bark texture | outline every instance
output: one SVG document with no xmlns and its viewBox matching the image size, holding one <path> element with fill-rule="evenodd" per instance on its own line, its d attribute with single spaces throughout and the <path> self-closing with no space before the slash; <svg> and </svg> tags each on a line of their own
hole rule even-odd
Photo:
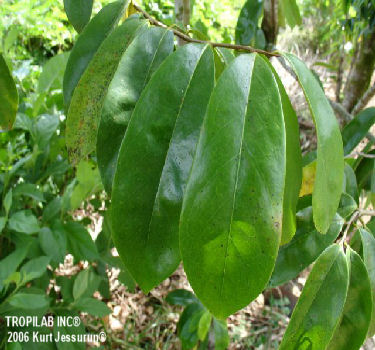
<svg viewBox="0 0 375 350">
<path fill-rule="evenodd" d="M 278 23 L 278 0 L 264 0 L 263 7 L 264 14 L 261 27 L 265 35 L 267 42 L 267 49 L 272 50 L 276 45 L 277 37 L 279 28 Z"/>
<path fill-rule="evenodd" d="M 347 111 L 351 112 L 356 104 L 367 90 L 370 84 L 372 75 L 375 67 L 375 29 L 372 32 L 363 37 L 358 47 L 358 51 L 354 59 L 354 62 L 349 73 L 347 81 L 344 90 L 344 98 L 343 105 Z"/>
</svg>

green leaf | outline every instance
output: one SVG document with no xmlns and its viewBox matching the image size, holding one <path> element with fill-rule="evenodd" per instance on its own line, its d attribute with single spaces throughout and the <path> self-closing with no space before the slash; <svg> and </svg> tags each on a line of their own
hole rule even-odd
<svg viewBox="0 0 375 350">
<path fill-rule="evenodd" d="M 136 106 L 122 144 L 114 180 L 112 196 L 112 236 L 117 249 L 124 263 L 143 291 L 147 292 L 171 274 L 177 267 L 180 261 L 178 234 L 179 219 L 183 193 L 189 174 L 200 129 L 214 82 L 214 67 L 212 50 L 208 45 L 189 44 L 180 48 L 166 59 L 150 80 Z"/>
<path fill-rule="evenodd" d="M 371 321 L 368 332 L 368 336 L 371 336 L 375 334 L 375 240 L 374 236 L 367 231 L 363 229 L 359 229 L 361 237 L 362 242 L 363 256 L 363 260 L 367 270 L 370 281 L 371 288 L 372 292 L 372 314 Z"/>
<path fill-rule="evenodd" d="M 78 223 L 74 222 L 69 222 L 63 226 L 58 229 L 64 229 L 67 238 L 68 244 L 68 251 L 73 255 L 75 259 L 85 261 L 92 261 L 98 258 L 98 254 L 96 246 L 90 235 L 84 226 Z"/>
<path fill-rule="evenodd" d="M 281 236 L 283 196 L 285 177 L 285 140 L 284 123 L 281 102 L 276 81 L 267 63 L 258 54 L 238 56 L 222 74 L 212 94 L 200 137 L 189 181 L 186 189 L 180 221 L 180 247 L 185 271 L 192 287 L 197 296 L 216 317 L 223 318 L 247 305 L 263 290 L 269 279 L 274 266 Z"/>
<path fill-rule="evenodd" d="M 206 311 L 200 303 L 194 303 L 187 306 L 184 310 L 179 320 L 177 327 L 178 334 L 180 339 L 182 343 L 182 349 L 190 349 L 194 347 L 198 342 L 199 338 L 198 337 L 198 332 L 199 322 L 202 316 Z"/>
<path fill-rule="evenodd" d="M 372 304 L 372 298 L 370 282 L 365 265 L 358 254 L 349 247 L 347 249 L 347 257 L 350 274 L 349 287 L 347 297 L 345 302 L 343 314 L 339 325 L 334 334 L 326 350 L 358 350 L 365 341 L 371 318 Z"/>
<path fill-rule="evenodd" d="M 74 302 L 73 307 L 78 310 L 82 312 L 86 312 L 90 314 L 91 315 L 98 317 L 103 317 L 111 313 L 111 311 L 104 302 L 101 301 L 94 298 L 80 298 Z"/>
<path fill-rule="evenodd" d="M 71 160 L 76 163 L 95 149 L 98 128 L 100 120 L 101 112 L 107 91 L 123 54 L 128 46 L 132 41 L 139 30 L 145 29 L 146 22 L 136 17 L 130 17 L 120 26 L 113 30 L 104 41 L 82 75 L 75 89 L 68 111 L 66 129 L 66 142 Z"/>
<path fill-rule="evenodd" d="M 37 218 L 28 210 L 22 210 L 24 211 L 19 211 L 13 214 L 10 218 L 8 224 L 9 229 L 19 232 L 27 234 L 32 234 L 38 232 L 40 228 L 39 225 Z"/>
<path fill-rule="evenodd" d="M 77 183 L 72 192 L 70 199 L 70 206 L 71 210 L 75 210 L 80 206 L 85 199 L 103 189 L 98 168 L 88 161 L 83 160 L 78 164 L 77 171 Z"/>
<path fill-rule="evenodd" d="M 8 279 L 10 275 L 14 273 L 25 258 L 28 252 L 30 244 L 25 244 L 27 245 L 17 246 L 15 250 L 4 258 L 5 259 L 0 260 L 0 291 L 3 289 L 4 285 L 4 281 Z"/>
<path fill-rule="evenodd" d="M 371 127 L 375 122 L 375 108 L 371 107 L 363 110 L 356 116 L 346 125 L 342 131 L 342 136 L 344 147 L 344 154 L 347 155 L 351 153 L 360 142 L 364 138 Z"/>
<path fill-rule="evenodd" d="M 174 38 L 171 31 L 156 27 L 153 27 L 138 35 L 129 46 L 122 57 L 112 81 L 109 86 L 104 102 L 97 137 L 97 152 L 98 164 L 104 186 L 107 192 L 111 193 L 112 184 L 120 146 L 132 113 L 142 91 L 152 75 L 167 56 L 173 51 L 174 43 Z"/>
<path fill-rule="evenodd" d="M 13 192 L 12 189 L 10 189 L 5 196 L 3 203 L 3 204 L 6 214 L 7 217 L 9 214 L 10 209 L 12 205 L 13 196 Z"/>
<path fill-rule="evenodd" d="M 296 277 L 303 270 L 311 264 L 329 245 L 333 243 L 338 236 L 344 224 L 344 220 L 337 214 L 326 235 L 321 235 L 315 228 L 312 219 L 312 207 L 307 207 L 297 213 L 297 230 L 295 235 L 289 243 L 280 247 L 274 271 L 269 283 L 269 287 L 275 287 L 284 283 Z"/>
<path fill-rule="evenodd" d="M 259 18 L 262 14 L 263 10 L 263 0 L 247 0 L 241 10 L 236 27 L 235 32 L 235 40 L 236 44 L 246 45 L 250 45 L 256 34 L 258 27 Z"/>
<path fill-rule="evenodd" d="M 18 94 L 16 86 L 8 67 L 1 53 L 0 54 L 0 129 L 7 130 L 11 129 L 16 117 L 16 113 L 18 109 Z"/>
<path fill-rule="evenodd" d="M 74 299 L 77 300 L 83 297 L 90 297 L 97 289 L 100 283 L 100 278 L 91 268 L 80 271 L 77 276 L 74 283 L 73 287 L 73 291 L 72 291 Z"/>
<path fill-rule="evenodd" d="M 215 350 L 225 350 L 228 348 L 230 339 L 229 338 L 228 332 L 227 325 L 226 321 L 222 320 L 218 320 L 214 318 L 213 321 L 214 336 L 215 342 Z"/>
<path fill-rule="evenodd" d="M 44 222 L 49 222 L 51 221 L 58 216 L 61 210 L 61 206 L 62 202 L 61 197 L 55 197 L 54 199 L 47 204 L 43 211 L 43 215 L 42 217 Z"/>
<path fill-rule="evenodd" d="M 316 261 L 312 270 L 307 280 L 301 295 L 295 308 L 279 349 L 279 350 L 294 349 L 326 349 L 329 342 L 340 320 L 346 298 L 349 283 L 348 268 L 345 256 L 342 249 L 339 245 L 335 244 L 325 250 Z"/>
<path fill-rule="evenodd" d="M 283 10 L 282 11 L 289 26 L 292 28 L 297 25 L 301 25 L 302 21 L 299 9 L 296 0 L 282 0 L 279 2 L 279 6 L 281 6 Z"/>
<path fill-rule="evenodd" d="M 217 81 L 220 76 L 228 64 L 234 59 L 234 55 L 231 53 L 229 49 L 220 48 L 216 47 L 215 49 L 214 47 L 214 52 L 215 72 L 215 80 Z"/>
<path fill-rule="evenodd" d="M 313 214 L 314 222 L 319 232 L 326 233 L 337 210 L 342 192 L 344 169 L 343 149 L 341 136 L 337 121 L 333 111 L 319 84 L 312 73 L 301 60 L 291 54 L 282 54 L 288 60 L 296 74 L 310 108 L 313 117 L 317 132 L 317 161 L 316 176 L 313 193 Z"/>
<path fill-rule="evenodd" d="M 342 193 L 339 206 L 337 213 L 342 217 L 345 219 L 346 218 L 354 212 L 358 207 L 357 203 L 356 202 L 353 198 L 353 197 L 346 193 Z"/>
<path fill-rule="evenodd" d="M 356 176 L 358 183 L 358 190 L 364 189 L 370 191 L 371 191 L 371 188 L 373 176 L 375 165 L 375 159 L 363 157 L 359 163 L 355 171 Z M 375 150 L 371 150 L 368 154 L 373 155 L 375 155 Z"/>
<path fill-rule="evenodd" d="M 37 258 L 29 260 L 27 263 L 22 266 L 20 271 L 21 275 L 21 280 L 22 284 L 24 284 L 34 279 L 41 277 L 46 271 L 46 270 L 51 258 L 46 256 L 42 256 Z"/>
<path fill-rule="evenodd" d="M 43 202 L 45 201 L 43 193 L 41 192 L 35 184 L 23 183 L 18 185 L 14 188 L 13 195 L 15 197 L 20 196 L 24 196 L 29 197 L 39 202 Z"/>
<path fill-rule="evenodd" d="M 59 230 L 51 229 L 47 227 L 43 227 L 39 233 L 39 243 L 41 248 L 43 252 L 51 258 L 53 262 L 58 263 L 63 263 L 65 256 L 67 252 L 67 240 L 64 230 Z"/>
<path fill-rule="evenodd" d="M 302 181 L 302 157 L 300 143 L 298 119 L 283 85 L 280 78 L 271 64 L 269 62 L 269 65 L 273 72 L 277 82 L 281 99 L 284 117 L 286 137 L 286 172 L 283 205 L 283 215 L 281 245 L 288 243 L 294 235 L 296 231 L 296 208 L 299 197 L 299 193 Z"/>
<path fill-rule="evenodd" d="M 0 217 L 0 233 L 2 232 L 5 227 L 5 226 L 7 222 L 7 217 Z"/>
<path fill-rule="evenodd" d="M 72 303 L 74 299 L 73 294 L 72 292 L 74 283 L 74 278 L 77 276 L 74 276 L 70 278 L 66 276 L 58 276 L 57 275 L 56 280 L 57 285 L 61 288 L 62 300 L 64 303 L 68 304 Z"/>
<path fill-rule="evenodd" d="M 69 56 L 69 52 L 67 53 L 62 53 L 57 55 L 53 57 L 49 60 L 47 62 L 43 67 L 42 72 L 39 77 L 37 91 L 39 94 L 44 93 L 48 93 L 51 89 L 56 88 L 62 88 L 64 72 L 68 61 Z"/>
<path fill-rule="evenodd" d="M 64 8 L 70 23 L 71 23 L 77 32 L 80 33 L 84 28 L 90 20 L 93 4 L 93 0 L 64 0 Z"/>
<path fill-rule="evenodd" d="M 124 13 L 128 3 L 128 0 L 120 0 L 111 3 L 104 7 L 89 23 L 78 38 L 72 50 L 67 63 L 63 83 L 63 89 L 65 109 L 68 110 L 73 93 L 74 90 L 86 68 L 94 55 L 104 40 L 113 30 L 117 25 Z"/>
<path fill-rule="evenodd" d="M 353 169 L 350 165 L 346 164 L 345 165 L 344 171 L 345 179 L 345 187 L 344 191 L 348 194 L 355 200 L 358 205 L 359 202 L 359 197 L 357 181 L 355 173 Z"/>
<path fill-rule="evenodd" d="M 48 307 L 49 303 L 49 301 L 46 295 L 29 293 L 23 293 L 21 292 L 16 294 L 9 299 L 9 304 L 14 307 L 19 308 L 23 310 L 31 310 L 40 309 Z"/>
<path fill-rule="evenodd" d="M 183 289 L 176 289 L 178 290 L 174 290 L 167 295 L 166 300 L 169 304 L 173 305 L 186 306 L 190 304 L 198 301 L 198 300 L 193 293 L 187 290 Z"/>
<path fill-rule="evenodd" d="M 38 146 L 39 150 L 44 150 L 49 144 L 50 140 L 55 133 L 59 125 L 59 119 L 58 115 L 50 115 L 44 114 L 46 115 L 40 115 L 33 124 L 31 132 L 32 136 L 34 140 Z"/>
<path fill-rule="evenodd" d="M 211 314 L 208 310 L 204 312 L 199 321 L 197 334 L 198 332 L 198 337 L 202 342 L 205 339 L 210 329 L 212 319 L 212 315 Z"/>
</svg>

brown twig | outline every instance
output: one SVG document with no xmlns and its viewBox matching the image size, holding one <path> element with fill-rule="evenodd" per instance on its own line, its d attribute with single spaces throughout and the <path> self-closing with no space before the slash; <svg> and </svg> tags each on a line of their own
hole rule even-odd
<svg viewBox="0 0 375 350">
<path fill-rule="evenodd" d="M 352 111 L 352 114 L 356 115 L 357 114 L 366 107 L 366 106 L 371 99 L 375 94 L 375 82 L 364 94 L 360 99 L 356 105 L 354 107 Z"/>
<path fill-rule="evenodd" d="M 248 46 L 232 44 L 214 42 L 201 40 L 192 38 L 189 36 L 174 28 L 171 28 L 156 19 L 149 14 L 145 11 L 137 4 L 133 2 L 134 8 L 144 16 L 152 24 L 163 28 L 167 28 L 171 30 L 174 34 L 176 36 L 188 42 L 197 43 L 208 44 L 214 47 L 218 47 L 225 48 L 233 50 L 249 52 L 262 54 L 268 57 L 274 56 L 278 58 L 279 54 L 275 52 L 269 52 L 264 50 L 258 49 Z"/>
</svg>

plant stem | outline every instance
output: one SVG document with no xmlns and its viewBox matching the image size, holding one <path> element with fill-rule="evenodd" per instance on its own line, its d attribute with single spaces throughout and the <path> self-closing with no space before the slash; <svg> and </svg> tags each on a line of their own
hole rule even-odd
<svg viewBox="0 0 375 350">
<path fill-rule="evenodd" d="M 143 15 L 147 19 L 148 19 L 151 24 L 161 27 L 170 29 L 174 34 L 176 36 L 188 42 L 197 43 L 208 44 L 214 47 L 220 47 L 239 51 L 254 52 L 262 54 L 268 57 L 272 56 L 276 57 L 281 56 L 275 52 L 269 52 L 264 50 L 258 49 L 248 46 L 238 45 L 234 44 L 220 43 L 208 41 L 201 40 L 192 38 L 178 30 L 173 28 L 169 28 L 168 26 L 154 18 L 140 7 L 137 3 L 133 3 L 135 9 Z"/>
</svg>

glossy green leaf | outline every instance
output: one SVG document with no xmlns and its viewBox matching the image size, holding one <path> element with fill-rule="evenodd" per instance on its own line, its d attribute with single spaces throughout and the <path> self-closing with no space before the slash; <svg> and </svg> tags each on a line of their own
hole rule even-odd
<svg viewBox="0 0 375 350">
<path fill-rule="evenodd" d="M 281 245 L 288 243 L 294 235 L 296 231 L 296 208 L 302 181 L 302 157 L 300 144 L 298 118 L 295 112 L 283 85 L 280 78 L 270 63 L 270 66 L 273 72 L 277 82 L 281 99 L 284 117 L 286 137 L 286 172 L 284 193 L 283 206 L 283 215 Z"/>
<path fill-rule="evenodd" d="M 284 283 L 298 276 L 298 274 L 316 260 L 317 258 L 329 245 L 333 243 L 338 236 L 344 224 L 344 220 L 337 214 L 326 235 L 321 235 L 314 226 L 312 218 L 312 207 L 307 207 L 297 213 L 297 230 L 295 235 L 289 243 L 280 248 L 273 273 L 269 283 L 269 287 L 275 287 Z"/>
<path fill-rule="evenodd" d="M 250 45 L 255 37 L 258 27 L 259 18 L 262 14 L 263 8 L 263 0 L 247 0 L 242 8 L 239 16 L 235 31 L 235 40 L 236 44 L 246 45 Z"/>
<path fill-rule="evenodd" d="M 345 165 L 344 171 L 345 179 L 345 187 L 344 191 L 348 194 L 355 200 L 358 205 L 359 202 L 359 197 L 357 181 L 355 173 L 353 169 L 350 165 L 346 164 Z"/>
<path fill-rule="evenodd" d="M 228 64 L 234 59 L 234 55 L 231 53 L 229 49 L 219 48 L 215 47 L 217 48 L 214 48 L 214 52 L 215 72 L 215 80 L 217 80 L 220 76 Z"/>
<path fill-rule="evenodd" d="M 109 4 L 102 9 L 89 23 L 78 38 L 70 54 L 66 67 L 63 83 L 63 89 L 65 110 L 68 111 L 68 110 L 73 93 L 82 75 L 86 69 L 89 63 L 100 46 L 105 39 L 113 30 L 116 27 L 124 12 L 128 3 L 128 0 L 120 0 Z"/>
<path fill-rule="evenodd" d="M 347 155 L 351 153 L 360 142 L 364 138 L 371 127 L 375 122 L 375 108 L 371 107 L 363 110 L 356 116 L 346 125 L 342 131 L 342 136 L 344 147 L 344 154 Z"/>
<path fill-rule="evenodd" d="M 171 292 L 167 295 L 166 300 L 169 304 L 174 305 L 186 306 L 190 304 L 198 301 L 198 300 L 194 295 L 193 293 L 187 290 L 183 289 L 176 289 Z"/>
<path fill-rule="evenodd" d="M 111 313 L 111 311 L 104 302 L 101 301 L 94 298 L 81 298 L 74 302 L 73 307 L 74 308 L 80 311 L 89 313 L 91 315 L 98 317 L 103 317 Z"/>
<path fill-rule="evenodd" d="M 340 323 L 331 340 L 327 350 L 358 350 L 366 339 L 367 331 L 371 320 L 372 304 L 372 298 L 370 282 L 366 268 L 363 262 L 358 254 L 349 247 L 347 249 L 347 257 L 350 274 L 349 287 L 347 297 L 345 303 L 342 317 Z"/>
<path fill-rule="evenodd" d="M 370 281 L 372 293 L 372 299 L 373 303 L 372 306 L 372 314 L 370 326 L 368 332 L 368 336 L 371 336 L 375 334 L 375 239 L 373 235 L 364 229 L 359 229 L 360 233 L 362 242 L 363 256 L 363 260 L 367 270 Z"/>
<path fill-rule="evenodd" d="M 77 32 L 80 33 L 90 20 L 93 4 L 93 0 L 64 0 L 64 8 L 70 23 L 71 23 Z"/>
<path fill-rule="evenodd" d="M 197 296 L 216 317 L 223 318 L 247 305 L 263 290 L 269 279 L 275 263 L 281 235 L 283 197 L 285 178 L 285 137 L 282 107 L 277 83 L 269 66 L 258 54 L 238 56 L 222 74 L 212 94 L 197 148 L 191 173 L 185 194 L 180 221 L 180 247 L 185 269 L 190 283 Z"/>
<path fill-rule="evenodd" d="M 342 193 L 338 210 L 337 211 L 338 214 L 345 219 L 349 217 L 358 207 L 357 203 L 356 202 L 353 198 L 353 197 L 346 193 Z"/>
<path fill-rule="evenodd" d="M 90 297 L 97 289 L 99 285 L 100 281 L 100 277 L 90 268 L 80 271 L 75 279 L 73 287 L 72 294 L 75 300 L 82 299 L 80 298 Z"/>
<path fill-rule="evenodd" d="M 113 185 L 112 204 L 113 224 L 113 240 L 122 259 L 132 275 L 143 290 L 147 292 L 171 274 L 177 267 L 180 261 L 178 233 L 179 219 L 183 193 L 186 185 L 207 104 L 214 84 L 214 67 L 212 49 L 208 46 L 190 44 L 184 46 L 168 57 L 155 73 L 139 99 L 122 143 Z"/>
<path fill-rule="evenodd" d="M 49 305 L 49 301 L 46 295 L 29 293 L 25 293 L 19 292 L 9 299 L 9 304 L 14 307 L 17 308 L 24 310 L 32 310 L 45 308 Z"/>
<path fill-rule="evenodd" d="M 197 333 L 198 334 L 198 338 L 202 341 L 205 339 L 210 329 L 212 319 L 212 315 L 211 314 L 208 310 L 204 312 L 199 321 Z"/>
<path fill-rule="evenodd" d="M 40 75 L 38 82 L 37 92 L 41 94 L 42 93 L 48 93 L 51 89 L 56 88 L 62 88 L 63 78 L 65 70 L 69 57 L 69 52 L 65 52 L 57 55 L 53 57 L 49 60 L 47 62 L 43 67 L 42 72 Z"/>
<path fill-rule="evenodd" d="M 11 129 L 16 118 L 16 113 L 18 109 L 18 94 L 16 86 L 8 67 L 1 53 L 0 54 L 0 129 L 7 130 Z"/>
<path fill-rule="evenodd" d="M 316 127 L 318 143 L 317 148 L 317 162 L 316 175 L 313 193 L 313 214 L 314 222 L 319 232 L 326 233 L 337 210 L 342 192 L 344 169 L 343 149 L 341 136 L 337 121 L 333 111 L 319 84 L 312 73 L 301 60 L 291 54 L 283 54 L 296 74 L 310 108 L 314 121 Z"/>
<path fill-rule="evenodd" d="M 286 21 L 291 28 L 292 28 L 297 25 L 301 25 L 302 21 L 299 9 L 296 0 L 281 0 L 278 5 L 282 7 L 282 13 L 284 14 Z"/>
<path fill-rule="evenodd" d="M 50 261 L 50 257 L 44 256 L 40 256 L 38 257 L 30 260 L 25 264 L 24 264 L 20 270 L 21 276 L 21 280 L 23 284 L 34 279 L 41 277 L 46 271 L 48 265 Z"/>
<path fill-rule="evenodd" d="M 28 210 L 22 210 L 24 211 L 19 211 L 15 213 L 10 217 L 8 225 L 9 229 L 19 232 L 27 234 L 32 234 L 38 232 L 40 228 L 39 225 L 37 218 Z"/>
<path fill-rule="evenodd" d="M 63 263 L 66 255 L 67 245 L 67 239 L 64 230 L 52 230 L 47 227 L 43 227 L 40 231 L 38 237 L 40 246 L 43 252 L 51 258 L 53 262 L 58 263 Z"/>
<path fill-rule="evenodd" d="M 214 318 L 213 321 L 214 336 L 215 344 L 215 350 L 225 350 L 228 348 L 230 339 L 229 338 L 228 330 L 226 321 L 220 320 L 218 320 Z"/>
<path fill-rule="evenodd" d="M 112 81 L 108 89 L 103 106 L 100 123 L 97 136 L 97 154 L 98 164 L 103 183 L 107 192 L 111 194 L 111 189 L 120 146 L 132 113 L 142 91 L 152 75 L 167 56 L 173 51 L 174 43 L 174 38 L 172 32 L 158 27 L 153 27 L 138 35 L 129 46 L 122 57 Z"/>
<path fill-rule="evenodd" d="M 31 134 L 35 142 L 38 146 L 39 150 L 43 150 L 48 146 L 49 142 L 56 131 L 59 125 L 59 117 L 56 115 L 48 115 L 47 114 L 38 116 L 38 118 L 34 120 L 31 130 Z"/>
<path fill-rule="evenodd" d="M 300 349 L 321 350 L 326 348 L 340 320 L 346 298 L 349 281 L 348 265 L 342 248 L 339 245 L 335 244 L 325 250 L 316 261 L 303 289 L 302 293 L 295 308 L 279 349 L 280 350 Z"/>
<path fill-rule="evenodd" d="M 123 54 L 134 38 L 139 29 L 146 25 L 145 21 L 136 17 L 130 17 L 122 25 L 117 28 L 105 39 L 80 79 L 74 92 L 70 105 L 67 118 L 66 133 L 66 142 L 71 160 L 76 163 L 95 149 L 96 144 L 97 132 L 99 125 L 102 108 L 107 91 Z"/>
</svg>

